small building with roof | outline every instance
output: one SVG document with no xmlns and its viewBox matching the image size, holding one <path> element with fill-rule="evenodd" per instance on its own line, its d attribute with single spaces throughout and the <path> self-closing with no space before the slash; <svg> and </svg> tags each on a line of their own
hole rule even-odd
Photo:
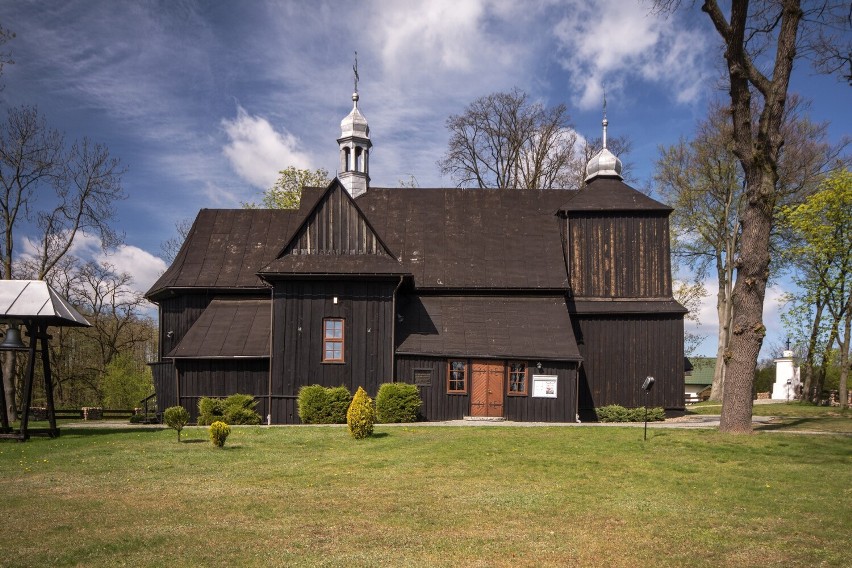
<svg viewBox="0 0 852 568">
<path fill-rule="evenodd" d="M 594 408 L 612 403 L 634 408 L 647 402 L 640 386 L 647 375 L 657 379 L 648 404 L 678 411 L 684 404 L 683 308 L 672 297 L 668 217 L 672 210 L 622 182 L 621 162 L 605 148 L 589 164 L 584 188 L 549 190 L 430 188 L 376 188 L 369 185 L 370 131 L 354 93 L 352 112 L 341 122 L 340 172 L 326 188 L 304 188 L 299 210 L 201 210 L 175 260 L 146 295 L 159 306 L 160 358 L 153 366 L 159 407 L 181 404 L 195 416 L 198 397 L 247 393 L 256 396 L 259 411 L 273 423 L 298 423 L 297 398 L 300 387 L 308 385 L 363 387 L 373 397 L 382 383 L 396 381 L 418 385 L 423 401 L 422 414 L 427 421 L 490 417 L 522 421 L 567 422 L 594 416 Z"/>
</svg>

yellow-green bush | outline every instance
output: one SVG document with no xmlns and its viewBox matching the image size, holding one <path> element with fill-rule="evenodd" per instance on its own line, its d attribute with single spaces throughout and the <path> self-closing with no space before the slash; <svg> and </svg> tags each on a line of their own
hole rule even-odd
<svg viewBox="0 0 852 568">
<path fill-rule="evenodd" d="M 209 429 L 211 442 L 218 447 L 223 447 L 227 438 L 231 432 L 231 428 L 225 423 L 220 421 L 216 421 L 211 424 Z"/>
<path fill-rule="evenodd" d="M 347 412 L 347 422 L 350 433 L 355 439 L 362 439 L 372 435 L 376 416 L 375 409 L 372 400 L 360 386 L 354 396 Z"/>
<path fill-rule="evenodd" d="M 177 430 L 178 443 L 180 440 L 181 430 L 185 427 L 189 420 L 190 416 L 187 410 L 181 406 L 174 406 L 166 409 L 163 414 L 164 422 L 171 428 Z"/>
</svg>

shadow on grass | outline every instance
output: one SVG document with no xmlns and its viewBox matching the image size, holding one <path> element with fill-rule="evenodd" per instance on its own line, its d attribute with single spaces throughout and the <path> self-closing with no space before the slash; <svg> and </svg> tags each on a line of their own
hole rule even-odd
<svg viewBox="0 0 852 568">
<path fill-rule="evenodd" d="M 804 424 L 813 424 L 818 425 L 818 421 L 816 421 L 811 418 L 799 418 L 795 419 L 785 418 L 777 421 L 759 425 L 755 427 L 755 430 L 768 431 L 775 431 L 791 429 Z"/>
<path fill-rule="evenodd" d="M 165 427 L 139 427 L 117 428 L 93 428 L 89 427 L 81 428 L 68 427 L 64 428 L 60 427 L 60 432 L 62 436 L 99 436 L 138 433 L 147 433 L 156 434 L 168 428 Z"/>
</svg>

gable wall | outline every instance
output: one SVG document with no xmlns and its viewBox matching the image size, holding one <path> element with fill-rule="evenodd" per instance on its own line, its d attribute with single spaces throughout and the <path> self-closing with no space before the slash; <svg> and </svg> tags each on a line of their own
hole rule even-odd
<svg viewBox="0 0 852 568">
<path fill-rule="evenodd" d="M 159 353 L 160 358 L 171 352 L 178 344 L 213 299 L 213 294 L 201 293 L 192 294 L 183 294 L 173 297 L 160 300 Z M 170 338 L 166 335 L 170 331 L 174 332 Z"/>
<path fill-rule="evenodd" d="M 670 298 L 672 293 L 668 218 L 664 215 L 656 215 L 621 213 L 605 214 L 585 213 L 570 215 L 567 220 L 568 260 L 572 293 L 577 297 L 630 298 Z"/>
<path fill-rule="evenodd" d="M 286 254 L 372 254 L 385 255 L 384 250 L 373 232 L 343 189 L 338 186 L 328 193 L 322 200 L 315 211 L 314 216 L 301 230 L 294 240 L 288 247 Z"/>
</svg>

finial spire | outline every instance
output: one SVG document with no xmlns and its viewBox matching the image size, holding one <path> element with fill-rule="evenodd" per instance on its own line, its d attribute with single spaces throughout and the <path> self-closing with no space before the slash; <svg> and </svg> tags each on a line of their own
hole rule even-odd
<svg viewBox="0 0 852 568">
<path fill-rule="evenodd" d="M 353 68 L 354 74 L 354 92 L 357 93 L 358 91 L 359 74 L 358 73 L 358 66 L 357 51 L 355 51 L 355 56 Z"/>
<path fill-rule="evenodd" d="M 608 121 L 606 116 L 606 112 L 607 108 L 605 86 L 603 92 L 603 118 L 602 123 L 603 129 L 602 148 L 605 149 L 607 148 L 607 131 Z"/>
</svg>

